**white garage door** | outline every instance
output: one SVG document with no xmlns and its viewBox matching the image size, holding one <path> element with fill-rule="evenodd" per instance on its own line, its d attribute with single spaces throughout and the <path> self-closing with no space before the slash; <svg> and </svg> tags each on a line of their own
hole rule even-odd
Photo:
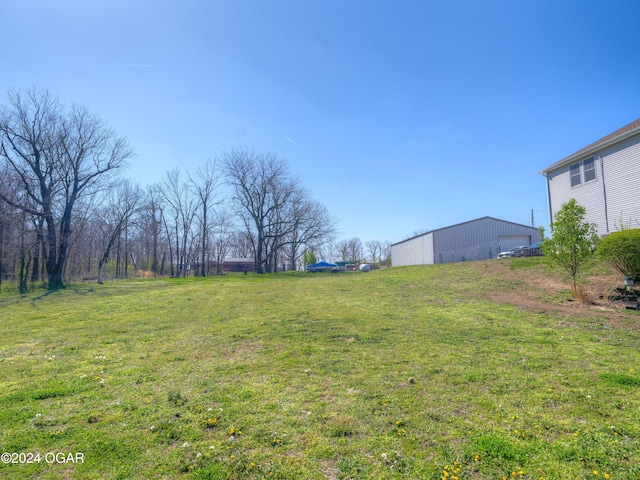
<svg viewBox="0 0 640 480">
<path fill-rule="evenodd" d="M 530 236 L 499 236 L 499 248 L 501 252 L 507 251 L 513 248 L 520 246 L 526 246 L 530 245 Z"/>
</svg>

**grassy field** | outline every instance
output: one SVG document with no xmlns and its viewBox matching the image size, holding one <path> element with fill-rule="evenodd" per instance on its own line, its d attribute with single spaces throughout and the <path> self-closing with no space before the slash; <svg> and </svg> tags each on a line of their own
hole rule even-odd
<svg viewBox="0 0 640 480">
<path fill-rule="evenodd" d="M 228 478 L 351 479 L 633 479 L 640 476 L 640 314 L 606 306 L 579 307 L 566 302 L 566 291 L 550 288 L 558 278 L 541 259 L 511 260 L 399 268 L 366 273 L 249 275 L 194 279 L 139 280 L 101 285 L 82 285 L 51 293 L 40 291 L 24 296 L 4 293 L 0 298 L 0 452 L 25 454 L 2 458 L 1 478 L 154 479 L 224 479 Z"/>
</svg>

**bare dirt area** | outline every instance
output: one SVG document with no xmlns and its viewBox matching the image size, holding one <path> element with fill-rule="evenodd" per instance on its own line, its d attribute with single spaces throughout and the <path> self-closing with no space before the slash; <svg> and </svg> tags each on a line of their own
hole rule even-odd
<svg viewBox="0 0 640 480">
<path fill-rule="evenodd" d="M 600 323 L 627 329 L 640 330 L 640 311 L 627 309 L 624 302 L 611 300 L 617 287 L 623 287 L 623 280 L 619 274 L 603 268 L 601 273 L 591 269 L 590 274 L 582 277 L 580 285 L 588 302 L 584 303 L 574 298 L 571 292 L 570 278 L 557 269 L 553 269 L 543 260 L 527 265 L 519 264 L 519 259 L 507 259 L 482 262 L 472 262 L 476 265 L 468 264 L 479 278 L 498 277 L 503 288 L 482 288 L 481 296 L 502 303 L 513 305 L 528 311 L 546 313 L 551 315 L 565 317 L 561 322 L 566 326 L 571 326 L 571 319 L 591 319 Z"/>
</svg>

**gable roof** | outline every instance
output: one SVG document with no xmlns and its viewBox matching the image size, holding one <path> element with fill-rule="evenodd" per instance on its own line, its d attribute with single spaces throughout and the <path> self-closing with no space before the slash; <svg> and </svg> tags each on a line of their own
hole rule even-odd
<svg viewBox="0 0 640 480">
<path fill-rule="evenodd" d="M 587 156 L 614 144 L 640 133 L 640 118 L 632 122 L 583 148 L 555 163 L 538 173 L 540 173 L 544 175 L 549 172 L 581 158 Z"/>
<path fill-rule="evenodd" d="M 432 233 L 457 227 L 468 224 L 473 223 L 479 222 L 485 220 L 490 220 L 508 224 L 520 227 L 524 227 L 529 228 L 533 230 L 537 230 L 537 228 L 504 220 L 489 216 L 483 217 L 440 228 L 421 233 L 395 243 L 391 244 L 391 246 L 397 245 Z"/>
</svg>

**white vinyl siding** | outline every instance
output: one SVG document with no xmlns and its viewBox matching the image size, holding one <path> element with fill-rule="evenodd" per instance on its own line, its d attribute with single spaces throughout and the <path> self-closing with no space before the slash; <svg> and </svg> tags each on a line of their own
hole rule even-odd
<svg viewBox="0 0 640 480">
<path fill-rule="evenodd" d="M 551 221 L 561 206 L 573 198 L 586 209 L 586 222 L 597 224 L 598 234 L 602 236 L 620 229 L 620 225 L 629 228 L 640 228 L 640 134 L 624 141 L 594 153 L 586 159 L 569 165 L 565 165 L 547 173 L 549 192 Z M 573 186 L 572 174 L 574 165 L 581 165 L 581 186 Z"/>
<path fill-rule="evenodd" d="M 633 142 L 625 142 L 624 149 L 617 149 L 606 153 L 604 157 L 604 180 L 606 184 L 606 192 L 609 229 L 608 233 L 619 230 L 623 227 L 628 228 L 640 228 L 640 136 L 633 139 Z"/>
</svg>

